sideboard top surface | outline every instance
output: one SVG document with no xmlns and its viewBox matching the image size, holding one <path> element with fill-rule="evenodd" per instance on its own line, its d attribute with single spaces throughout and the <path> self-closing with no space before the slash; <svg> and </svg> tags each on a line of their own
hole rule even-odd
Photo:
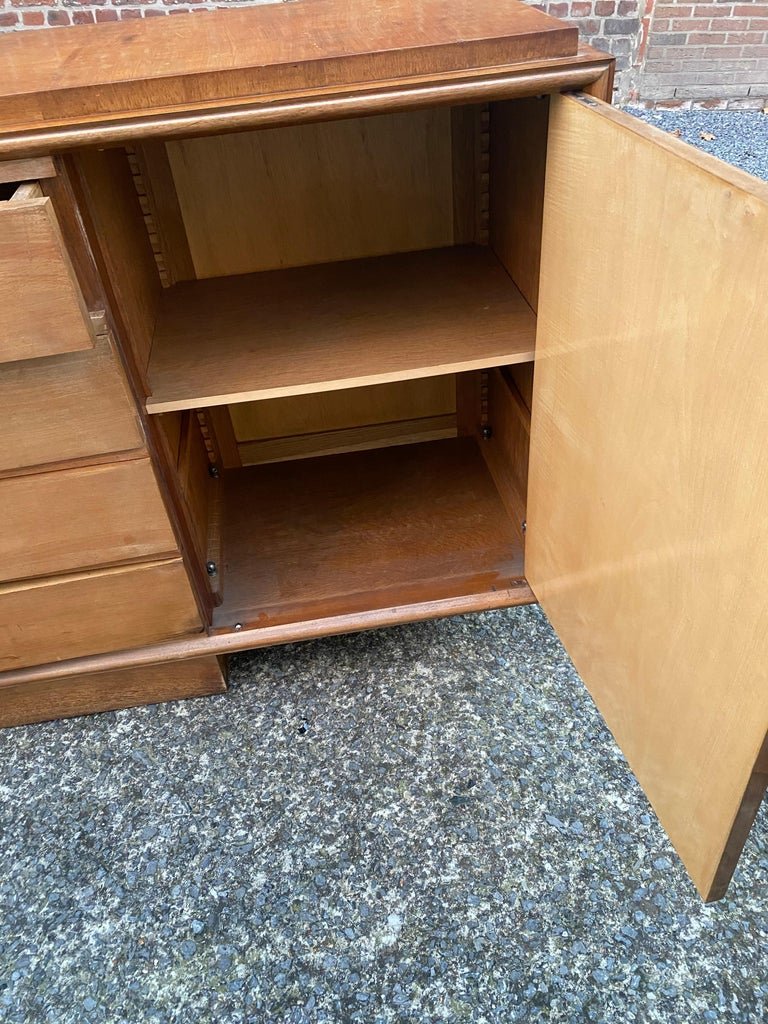
<svg viewBox="0 0 768 1024">
<path fill-rule="evenodd" d="M 0 124 L 54 121 L 77 100 L 79 112 L 101 113 L 147 109 L 180 102 L 214 102 L 235 97 L 370 84 L 479 68 L 507 66 L 522 62 L 572 57 L 577 53 L 577 29 L 514 0 L 301 0 L 194 15 L 79 26 L 54 32 L 8 34 L 0 42 L 2 112 Z"/>
</svg>

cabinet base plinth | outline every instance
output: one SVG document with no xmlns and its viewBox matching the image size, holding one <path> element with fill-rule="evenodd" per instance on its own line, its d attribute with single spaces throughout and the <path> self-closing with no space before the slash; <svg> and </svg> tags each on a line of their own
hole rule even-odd
<svg viewBox="0 0 768 1024">
<path fill-rule="evenodd" d="M 0 688 L 0 728 L 77 716 L 172 700 L 216 694 L 226 691 L 226 679 L 222 660 L 214 655 L 200 658 L 154 665 L 132 667 L 18 684 Z"/>
</svg>

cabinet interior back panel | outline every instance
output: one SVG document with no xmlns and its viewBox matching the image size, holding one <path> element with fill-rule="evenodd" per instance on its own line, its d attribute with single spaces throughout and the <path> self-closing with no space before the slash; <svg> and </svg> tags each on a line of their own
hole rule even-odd
<svg viewBox="0 0 768 1024">
<path fill-rule="evenodd" d="M 237 442 L 341 430 L 373 424 L 392 423 L 419 418 L 456 414 L 456 394 L 455 375 L 446 375 L 357 388 L 349 390 L 320 393 L 231 405 L 230 411 Z"/>
<path fill-rule="evenodd" d="M 451 110 L 443 108 L 170 142 L 167 150 L 197 278 L 231 275 L 444 246 L 454 242 L 454 178 L 471 191 L 472 168 L 453 168 L 462 157 L 453 153 Z"/>
</svg>

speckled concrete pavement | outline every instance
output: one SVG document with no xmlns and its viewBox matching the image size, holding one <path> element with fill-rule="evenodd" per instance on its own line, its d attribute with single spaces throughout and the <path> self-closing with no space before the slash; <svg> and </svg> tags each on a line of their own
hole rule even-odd
<svg viewBox="0 0 768 1024">
<path fill-rule="evenodd" d="M 234 659 L 232 691 L 222 696 L 0 732 L 0 1020 L 28 1024 L 216 1022 L 610 1022 L 765 1021 L 768 998 L 768 815 L 763 807 L 727 900 L 707 907 L 700 903 L 643 796 L 539 608 L 533 606 L 246 654 Z"/>
<path fill-rule="evenodd" d="M 258 652 L 233 659 L 231 692 L 217 697 L 0 732 L 0 1021 L 15 1024 L 384 1024 L 388 1022 L 569 1022 L 695 1024 L 710 1021 L 762 1024 L 768 1019 L 768 807 L 763 804 L 726 901 L 703 906 L 540 609 L 527 607 Z M 711 151 L 764 175 L 768 162 L 768 116 L 695 111 L 645 119 L 675 129 Z"/>
</svg>

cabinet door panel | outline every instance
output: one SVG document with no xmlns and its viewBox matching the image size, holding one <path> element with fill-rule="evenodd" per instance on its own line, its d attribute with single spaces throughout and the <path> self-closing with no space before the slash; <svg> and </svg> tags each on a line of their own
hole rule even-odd
<svg viewBox="0 0 768 1024">
<path fill-rule="evenodd" d="M 762 751 L 768 729 L 768 186 L 590 98 L 559 96 L 551 101 L 530 463 L 526 575 L 703 897 L 722 896 L 766 785 Z"/>
</svg>

